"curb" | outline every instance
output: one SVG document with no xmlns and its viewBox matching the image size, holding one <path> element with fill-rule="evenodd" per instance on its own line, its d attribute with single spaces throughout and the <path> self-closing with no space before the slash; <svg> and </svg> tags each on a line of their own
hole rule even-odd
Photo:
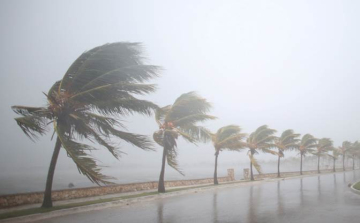
<svg viewBox="0 0 360 223">
<path fill-rule="evenodd" d="M 353 193 L 360 195 L 360 190 L 355 189 L 354 186 L 356 184 L 359 182 L 360 182 L 359 180 L 358 182 L 356 182 L 353 184 L 352 184 L 350 188 Z"/>
</svg>

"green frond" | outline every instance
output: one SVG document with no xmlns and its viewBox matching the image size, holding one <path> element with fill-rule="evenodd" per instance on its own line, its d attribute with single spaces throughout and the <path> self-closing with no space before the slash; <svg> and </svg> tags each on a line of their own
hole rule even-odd
<svg viewBox="0 0 360 223">
<path fill-rule="evenodd" d="M 123 98 L 125 93 L 126 94 L 130 94 L 128 93 L 142 95 L 151 93 L 155 91 L 156 89 L 155 85 L 149 84 L 138 84 L 123 82 L 119 82 L 121 83 L 114 83 L 100 86 L 96 87 L 83 91 L 77 93 L 72 96 L 71 96 L 70 100 L 75 100 L 80 102 L 84 102 L 86 103 L 93 100 L 114 99 L 119 98 Z"/>
<path fill-rule="evenodd" d="M 150 116 L 154 110 L 155 110 L 159 107 L 157 105 L 149 101 L 143 100 L 138 99 L 134 97 L 129 97 L 131 98 L 115 99 L 99 100 L 93 101 L 90 107 L 96 110 L 100 113 L 104 115 L 110 115 L 117 116 L 121 115 L 123 116 L 132 115 L 136 113 Z"/>
<path fill-rule="evenodd" d="M 205 127 L 192 125 L 185 125 L 187 126 L 183 126 L 179 127 L 179 130 L 184 133 L 188 135 L 192 138 L 196 140 L 197 142 L 201 142 L 205 143 L 210 141 L 211 139 L 211 132 L 207 129 Z"/>
<path fill-rule="evenodd" d="M 171 107 L 171 105 L 166 106 L 161 108 L 156 109 L 155 112 L 155 120 L 160 127 L 165 120 L 164 119 L 166 114 L 170 111 Z"/>
<path fill-rule="evenodd" d="M 101 81 L 104 84 L 122 81 L 131 82 L 131 81 L 142 82 L 158 76 L 159 67 L 154 66 L 142 67 L 141 47 L 139 43 L 118 42 L 116 43 L 106 44 L 95 48 L 82 54 L 70 67 L 66 73 L 59 87 L 60 91 L 76 92 L 88 84 L 88 86 L 97 86 L 101 85 Z"/>
<path fill-rule="evenodd" d="M 176 126 L 188 125 L 190 124 L 192 125 L 198 122 L 203 122 L 209 120 L 213 120 L 217 118 L 214 116 L 209 115 L 200 113 L 197 114 L 192 114 L 173 121 L 173 124 Z"/>
<path fill-rule="evenodd" d="M 265 153 L 269 153 L 270 154 L 279 156 L 279 153 L 275 151 L 271 150 L 267 148 L 261 148 L 261 150 Z"/>
<path fill-rule="evenodd" d="M 163 142 L 164 138 L 164 131 L 162 130 L 158 130 L 160 131 L 155 131 L 153 134 L 153 138 L 155 142 L 159 145 L 163 147 L 164 146 Z"/>
<path fill-rule="evenodd" d="M 40 136 L 45 134 L 47 130 L 46 128 L 47 124 L 46 122 L 47 120 L 45 118 L 34 115 L 27 115 L 27 116 L 15 118 L 15 120 L 25 134 L 33 141 L 37 140 L 39 135 L 41 135 Z"/>
<path fill-rule="evenodd" d="M 252 164 L 258 172 L 260 175 L 262 172 L 262 170 L 260 165 L 259 165 L 257 161 L 253 156 L 254 155 L 248 154 L 251 162 Z"/>
<path fill-rule="evenodd" d="M 205 114 L 210 110 L 212 106 L 211 105 L 206 99 L 202 98 L 199 96 L 194 92 L 190 92 L 188 93 L 182 94 L 175 102 L 171 107 L 171 108 L 167 113 L 164 119 L 167 122 L 171 122 L 193 114 Z"/>
<path fill-rule="evenodd" d="M 217 131 L 215 135 L 216 135 L 216 140 L 217 142 L 221 142 L 222 141 L 230 136 L 235 135 L 241 132 L 241 128 L 239 126 L 235 125 L 229 125 L 221 128 Z"/>
<path fill-rule="evenodd" d="M 66 151 L 69 157 L 73 160 L 77 167 L 80 173 L 86 176 L 90 181 L 99 185 L 102 183 L 105 184 L 112 184 L 107 180 L 114 179 L 104 175 L 100 173 L 101 169 L 97 166 L 96 161 L 84 151 L 93 150 L 93 148 L 87 145 L 78 143 L 72 140 L 67 136 L 65 134 L 63 127 L 59 125 L 55 127 L 58 137 L 61 142 L 62 146 Z"/>
</svg>

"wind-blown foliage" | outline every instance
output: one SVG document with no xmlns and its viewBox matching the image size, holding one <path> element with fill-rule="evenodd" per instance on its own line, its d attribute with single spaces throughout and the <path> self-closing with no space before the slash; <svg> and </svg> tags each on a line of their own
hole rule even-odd
<svg viewBox="0 0 360 223">
<path fill-rule="evenodd" d="M 300 155 L 300 173 L 302 176 L 302 161 L 304 156 L 309 153 L 313 153 L 314 152 L 314 148 L 316 148 L 317 144 L 317 139 L 310 134 L 305 134 L 302 138 L 298 147 L 298 148 Z"/>
<path fill-rule="evenodd" d="M 331 139 L 327 138 L 323 138 L 317 141 L 319 142 L 317 143 L 315 152 L 313 154 L 317 156 L 318 158 L 318 173 L 320 173 L 320 157 L 324 154 L 331 150 L 333 146 L 333 143 Z"/>
<path fill-rule="evenodd" d="M 333 159 L 333 172 L 336 172 L 336 161 L 341 154 L 341 151 L 339 149 L 333 148 L 331 150 L 332 154 L 326 154 Z"/>
<path fill-rule="evenodd" d="M 287 130 L 285 130 L 280 137 L 275 138 L 274 143 L 275 145 L 278 149 L 278 177 L 280 177 L 280 158 L 283 157 L 284 157 L 284 151 L 287 150 L 297 149 L 299 146 L 298 144 L 300 140 L 297 138 L 300 137 L 300 134 L 295 134 L 293 130 L 289 129 Z"/>
<path fill-rule="evenodd" d="M 249 148 L 248 154 L 250 161 L 250 168 L 251 180 L 254 180 L 252 167 L 253 165 L 260 174 L 261 172 L 261 168 L 254 156 L 256 154 L 260 151 L 265 153 L 269 153 L 274 155 L 278 155 L 278 153 L 274 151 L 271 150 L 271 148 L 275 148 L 277 146 L 273 143 L 276 138 L 277 137 L 273 135 L 276 133 L 276 130 L 268 128 L 267 124 L 259 127 L 256 131 L 250 134 L 246 141 L 246 147 Z"/>
<path fill-rule="evenodd" d="M 217 175 L 217 162 L 218 156 L 220 151 L 224 150 L 235 151 L 240 151 L 240 150 L 245 148 L 245 144 L 242 140 L 246 137 L 246 133 L 241 133 L 241 129 L 239 126 L 235 125 L 230 125 L 220 128 L 215 134 L 211 134 L 212 141 L 215 149 L 215 161 L 214 180 L 214 184 L 218 184 Z"/>
<path fill-rule="evenodd" d="M 360 156 L 360 142 L 358 141 L 354 141 L 356 142 L 352 143 L 350 148 L 349 155 L 351 156 L 353 163 L 353 170 L 355 170 L 355 158 L 359 158 Z"/>
<path fill-rule="evenodd" d="M 204 98 L 202 98 L 194 92 L 190 92 L 181 95 L 180 97 L 176 99 L 173 105 L 169 105 L 159 109 L 156 112 L 155 117 L 160 129 L 153 134 L 154 141 L 163 147 L 163 153 L 162 166 L 159 181 L 159 185 L 158 192 L 165 192 L 164 181 L 165 162 L 167 162 L 170 166 L 183 175 L 182 171 L 179 169 L 177 159 L 177 141 L 179 135 L 188 142 L 196 144 L 198 142 L 207 142 L 210 138 L 210 132 L 205 128 L 197 125 L 197 123 L 215 119 L 216 117 L 207 114 L 211 108 L 211 104 Z"/>
<path fill-rule="evenodd" d="M 83 139 L 87 139 L 104 147 L 116 158 L 120 157 L 121 152 L 117 146 L 110 142 L 110 137 L 114 136 L 144 150 L 153 150 L 151 141 L 145 136 L 117 130 L 125 126 L 116 118 L 136 113 L 149 115 L 159 107 L 149 101 L 138 99 L 133 95 L 144 95 L 155 91 L 155 85 L 149 84 L 144 84 L 144 82 L 158 76 L 159 67 L 150 65 L 144 65 L 141 56 L 141 48 L 139 43 L 117 42 L 119 43 L 106 44 L 85 52 L 72 64 L 62 79 L 54 84 L 46 95 L 48 102 L 47 107 L 35 107 L 15 106 L 11 108 L 22 117 L 14 118 L 25 134 L 33 140 L 46 133 L 48 124 L 52 123 L 57 137 L 57 141 L 49 171 L 48 179 L 43 206 L 48 207 L 52 206 L 51 199 L 51 191 L 52 177 L 56 162 L 58 151 L 62 146 L 75 163 L 80 173 L 86 176 L 91 181 L 97 184 L 108 184 L 110 178 L 102 174 L 94 159 L 87 152 L 96 148 L 76 141 Z"/>
<path fill-rule="evenodd" d="M 344 141 L 341 146 L 338 147 L 340 152 L 342 156 L 343 165 L 343 169 L 345 172 L 345 158 L 347 153 L 351 150 L 351 146 L 352 146 L 351 142 L 347 141 Z"/>
</svg>

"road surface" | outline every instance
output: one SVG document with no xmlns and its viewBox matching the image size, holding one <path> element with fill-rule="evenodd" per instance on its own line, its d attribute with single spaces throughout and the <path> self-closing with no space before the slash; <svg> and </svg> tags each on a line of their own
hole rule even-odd
<svg viewBox="0 0 360 223">
<path fill-rule="evenodd" d="M 282 180 L 278 181 L 247 184 L 239 184 L 233 187 L 213 189 L 201 192 L 193 192 L 180 196 L 161 198 L 120 207 L 115 207 L 54 218 L 37 222 L 56 223 L 68 223 L 72 222 L 83 223 L 116 223 L 158 222 L 162 223 L 169 222 L 173 223 L 210 222 L 232 222 L 265 223 L 280 222 L 293 223 L 307 223 L 311 222 L 322 223 L 360 222 L 360 196 L 350 191 L 348 184 L 360 179 L 360 170 L 349 172 Z"/>
</svg>

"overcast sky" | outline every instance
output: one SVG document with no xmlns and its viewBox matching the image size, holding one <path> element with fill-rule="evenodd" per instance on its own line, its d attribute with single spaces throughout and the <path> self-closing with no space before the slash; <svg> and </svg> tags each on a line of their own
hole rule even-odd
<svg viewBox="0 0 360 223">
<path fill-rule="evenodd" d="M 162 76 L 151 82 L 158 84 L 158 91 L 146 98 L 162 106 L 170 104 L 182 93 L 196 91 L 213 104 L 212 114 L 218 116 L 218 120 L 204 124 L 213 131 L 225 125 L 232 124 L 240 125 L 245 133 L 250 133 L 261 125 L 266 124 L 278 130 L 278 134 L 290 128 L 301 134 L 311 133 L 316 137 L 330 137 L 338 147 L 344 140 L 360 140 L 360 107 L 359 103 L 360 83 L 359 69 L 360 64 L 359 1 L 332 0 L 316 1 L 247 1 L 243 0 L 211 1 L 171 1 L 167 0 L 149 1 L 84 1 L 38 1 L 1 0 L 0 5 L 0 78 L 1 99 L 0 134 L 0 168 L 2 173 L 11 170 L 25 171 L 34 166 L 47 170 L 54 144 L 47 135 L 34 144 L 24 135 L 13 119 L 16 115 L 10 110 L 11 105 L 46 106 L 46 99 L 42 92 L 47 92 L 54 82 L 60 80 L 72 62 L 83 52 L 104 43 L 126 41 L 143 43 L 147 63 L 163 66 Z M 214 158 L 212 144 L 195 146 L 180 142 L 179 155 L 180 166 L 207 162 L 212 163 Z M 121 158 L 124 169 L 134 163 L 145 170 L 147 165 L 156 165 L 160 172 L 161 150 L 148 153 L 122 143 L 122 150 L 129 154 Z M 153 117 L 136 117 L 124 118 L 129 129 L 135 132 L 150 135 L 158 128 Z M 246 161 L 245 153 L 234 153 L 224 152 L 219 159 L 220 164 L 225 162 Z M 76 171 L 72 162 L 62 150 L 58 165 L 60 169 L 69 165 Z M 104 151 L 98 153 L 104 165 L 116 165 L 117 161 Z M 271 159 L 260 154 L 259 159 Z"/>
</svg>

